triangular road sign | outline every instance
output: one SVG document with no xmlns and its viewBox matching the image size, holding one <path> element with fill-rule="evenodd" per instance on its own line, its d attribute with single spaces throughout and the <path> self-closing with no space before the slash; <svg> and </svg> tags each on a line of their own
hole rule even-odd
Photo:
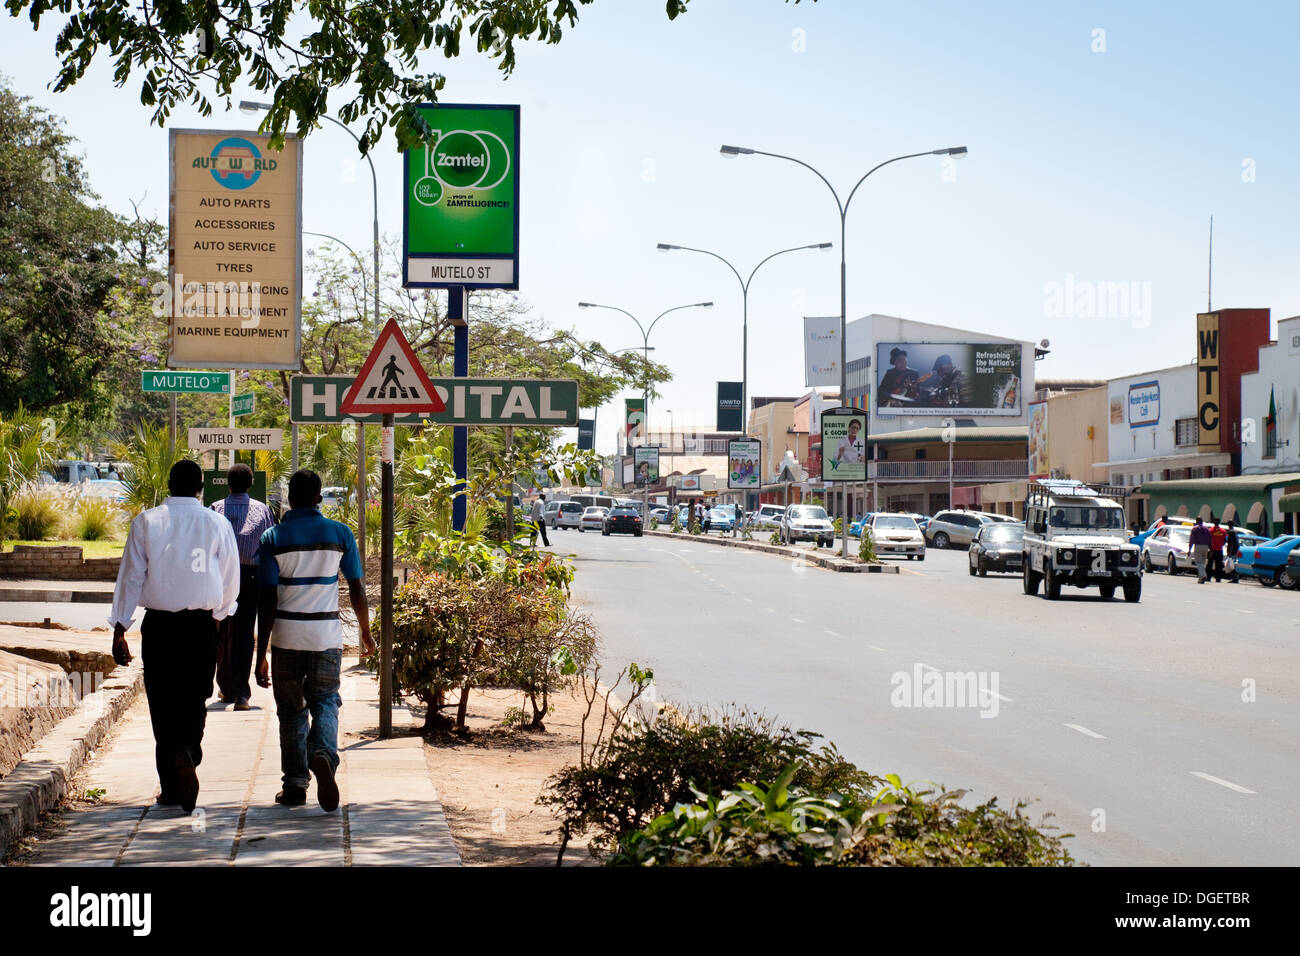
<svg viewBox="0 0 1300 956">
<path fill-rule="evenodd" d="M 445 407 L 395 320 L 390 319 L 381 332 L 374 346 L 341 404 L 341 409 L 344 414 L 401 413 L 433 413 L 445 411 Z"/>
</svg>

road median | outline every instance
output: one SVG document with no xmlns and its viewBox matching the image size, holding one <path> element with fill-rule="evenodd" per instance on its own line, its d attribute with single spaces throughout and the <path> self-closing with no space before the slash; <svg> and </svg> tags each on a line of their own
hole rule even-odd
<svg viewBox="0 0 1300 956">
<path fill-rule="evenodd" d="M 836 555 L 811 552 L 790 546 L 778 545 L 758 541 L 701 534 L 697 535 L 657 530 L 648 530 L 644 533 L 656 536 L 774 554 L 792 560 L 797 559 L 831 571 L 851 573 L 899 573 L 899 566 L 877 562 L 862 562 L 855 559 L 845 559 Z"/>
</svg>

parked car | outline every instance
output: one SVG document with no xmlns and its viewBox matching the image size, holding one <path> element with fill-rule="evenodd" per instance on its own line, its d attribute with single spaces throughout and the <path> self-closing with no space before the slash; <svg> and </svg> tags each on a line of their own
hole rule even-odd
<svg viewBox="0 0 1300 956">
<path fill-rule="evenodd" d="M 754 528 L 765 529 L 779 529 L 782 517 L 787 506 L 771 504 L 762 504 L 756 513 L 754 523 Z"/>
<path fill-rule="evenodd" d="M 670 524 L 672 519 L 670 510 L 666 507 L 651 508 L 649 517 L 657 519 L 662 524 Z"/>
<path fill-rule="evenodd" d="M 849 534 L 851 537 L 860 538 L 863 528 L 870 520 L 874 513 L 869 512 L 850 523 Z"/>
<path fill-rule="evenodd" d="M 328 486 L 321 489 L 321 497 L 322 495 L 321 507 L 338 507 L 342 505 L 347 498 L 347 488 L 340 486 Z"/>
<path fill-rule="evenodd" d="M 1145 571 L 1164 570 L 1175 576 L 1181 570 L 1194 570 L 1194 563 L 1191 557 L 1189 540 L 1190 534 L 1190 527 L 1175 524 L 1169 524 L 1155 530 L 1142 544 L 1142 565 Z"/>
<path fill-rule="evenodd" d="M 978 531 L 968 550 L 969 570 L 970 575 L 986 576 L 989 571 L 1023 574 L 1023 540 L 1025 528 L 1024 523 L 1012 523 L 1000 522 L 984 526 Z"/>
<path fill-rule="evenodd" d="M 639 513 L 634 507 L 617 506 L 605 513 L 601 530 L 603 535 L 608 536 L 615 533 L 630 533 L 636 536 L 642 536 L 643 530 L 642 520 Z"/>
<path fill-rule="evenodd" d="M 1248 548 L 1243 543 L 1241 557 L 1236 565 L 1239 576 L 1255 577 L 1262 585 L 1269 587 L 1279 585 L 1285 589 L 1295 589 L 1298 580 L 1291 575 L 1288 562 L 1291 553 L 1300 547 L 1300 535 L 1282 535 Z"/>
<path fill-rule="evenodd" d="M 780 519 L 779 530 L 782 543 L 793 544 L 802 540 L 812 541 L 819 546 L 833 547 L 835 536 L 834 526 L 823 507 L 814 505 L 790 505 L 784 511 Z"/>
<path fill-rule="evenodd" d="M 585 507 L 576 501 L 549 502 L 545 514 L 548 525 L 553 529 L 572 528 L 580 527 L 581 518 Z"/>
<path fill-rule="evenodd" d="M 1148 538 L 1152 536 L 1159 527 L 1167 525 L 1191 527 L 1194 523 L 1194 519 L 1179 517 L 1164 517 L 1152 522 L 1146 530 L 1130 538 L 1130 543 L 1142 546 Z"/>
<path fill-rule="evenodd" d="M 734 512 L 729 508 L 720 507 L 709 509 L 708 513 L 709 531 L 730 533 L 734 527 Z"/>
<path fill-rule="evenodd" d="M 910 515 L 899 513 L 873 513 L 866 524 L 877 556 L 888 554 L 904 554 L 908 559 L 924 560 L 926 548 L 924 536 L 914 520 Z"/>
<path fill-rule="evenodd" d="M 945 549 L 955 545 L 969 545 L 977 533 L 984 525 L 993 523 L 994 519 L 981 513 L 968 511 L 943 511 L 936 514 L 925 531 L 925 536 L 928 546 Z"/>
<path fill-rule="evenodd" d="M 119 503 L 126 502 L 126 486 L 122 481 L 114 479 L 87 479 L 81 486 L 82 493 L 87 496 L 107 498 Z"/>
<path fill-rule="evenodd" d="M 579 519 L 578 530 L 584 532 L 589 529 L 603 531 L 605 517 L 610 508 L 592 506 L 584 509 Z"/>
</svg>

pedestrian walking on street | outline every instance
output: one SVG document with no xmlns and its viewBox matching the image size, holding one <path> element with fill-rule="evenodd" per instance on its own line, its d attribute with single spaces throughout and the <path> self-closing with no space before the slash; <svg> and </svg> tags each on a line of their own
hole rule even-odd
<svg viewBox="0 0 1300 956">
<path fill-rule="evenodd" d="M 1206 563 L 1211 541 L 1210 530 L 1203 524 L 1202 519 L 1198 517 L 1189 533 L 1189 543 L 1198 578 L 1198 583 L 1205 583 L 1207 579 Z"/>
<path fill-rule="evenodd" d="M 530 545 L 535 546 L 536 538 L 540 532 L 544 546 L 551 547 L 546 533 L 545 520 L 545 493 L 539 493 L 532 503 L 530 511 L 530 518 L 534 525 L 534 529 L 531 534 Z"/>
<path fill-rule="evenodd" d="M 1239 583 L 1239 577 L 1237 569 L 1237 563 L 1240 556 L 1240 540 L 1236 529 L 1235 520 L 1229 520 L 1225 547 L 1227 558 L 1225 569 L 1230 573 L 1230 581 L 1235 584 Z"/>
<path fill-rule="evenodd" d="M 283 788 L 274 798 L 279 805 L 294 806 L 305 804 L 309 774 L 316 777 L 317 798 L 323 810 L 332 811 L 338 807 L 339 793 L 335 777 L 339 761 L 337 749 L 343 638 L 338 611 L 338 576 L 341 572 L 348 582 L 350 602 L 359 624 L 362 654 L 373 653 L 363 573 L 354 536 L 347 526 L 320 515 L 321 481 L 317 474 L 305 469 L 294 473 L 289 482 L 289 510 L 280 524 L 265 532 L 260 545 L 257 683 L 273 688 L 279 724 Z M 270 667 L 267 660 L 268 643 L 272 650 Z"/>
<path fill-rule="evenodd" d="M 140 627 L 144 685 L 155 742 L 155 758 L 160 787 L 159 805 L 178 805 L 188 814 L 196 807 L 199 786 L 196 768 L 201 764 L 207 700 L 212 694 L 218 623 L 236 613 L 240 582 L 238 547 L 230 522 L 202 506 L 203 473 L 197 461 L 181 460 L 171 467 L 168 484 L 169 495 L 160 506 L 143 511 L 132 521 L 117 578 L 109 623 L 113 626 L 113 657 L 122 666 L 133 660 L 124 635 L 138 606 L 146 608 Z"/>
<path fill-rule="evenodd" d="M 245 463 L 232 465 L 227 474 L 228 496 L 210 506 L 230 523 L 237 543 L 240 565 L 240 580 L 237 612 L 219 624 L 216 657 L 216 679 L 222 703 L 233 703 L 236 712 L 250 709 L 250 673 L 253 661 L 258 603 L 257 563 L 260 540 L 264 532 L 275 525 L 274 515 L 266 505 L 249 497 L 254 476 L 252 468 Z"/>
<path fill-rule="evenodd" d="M 1213 572 L 1216 583 L 1222 583 L 1224 571 L 1224 552 L 1228 531 L 1221 526 L 1220 521 L 1216 518 L 1210 531 L 1210 539 L 1209 566 L 1207 572 L 1207 577 Z"/>
</svg>

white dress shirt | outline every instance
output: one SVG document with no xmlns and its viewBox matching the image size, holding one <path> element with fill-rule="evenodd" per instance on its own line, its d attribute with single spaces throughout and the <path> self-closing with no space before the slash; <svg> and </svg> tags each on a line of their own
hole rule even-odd
<svg viewBox="0 0 1300 956">
<path fill-rule="evenodd" d="M 203 506 L 197 498 L 172 496 L 157 507 L 143 511 L 132 521 L 115 588 L 110 624 L 130 627 L 136 607 L 167 611 L 210 610 L 217 621 L 235 613 L 240 583 L 240 567 L 237 543 L 229 520 Z"/>
</svg>

